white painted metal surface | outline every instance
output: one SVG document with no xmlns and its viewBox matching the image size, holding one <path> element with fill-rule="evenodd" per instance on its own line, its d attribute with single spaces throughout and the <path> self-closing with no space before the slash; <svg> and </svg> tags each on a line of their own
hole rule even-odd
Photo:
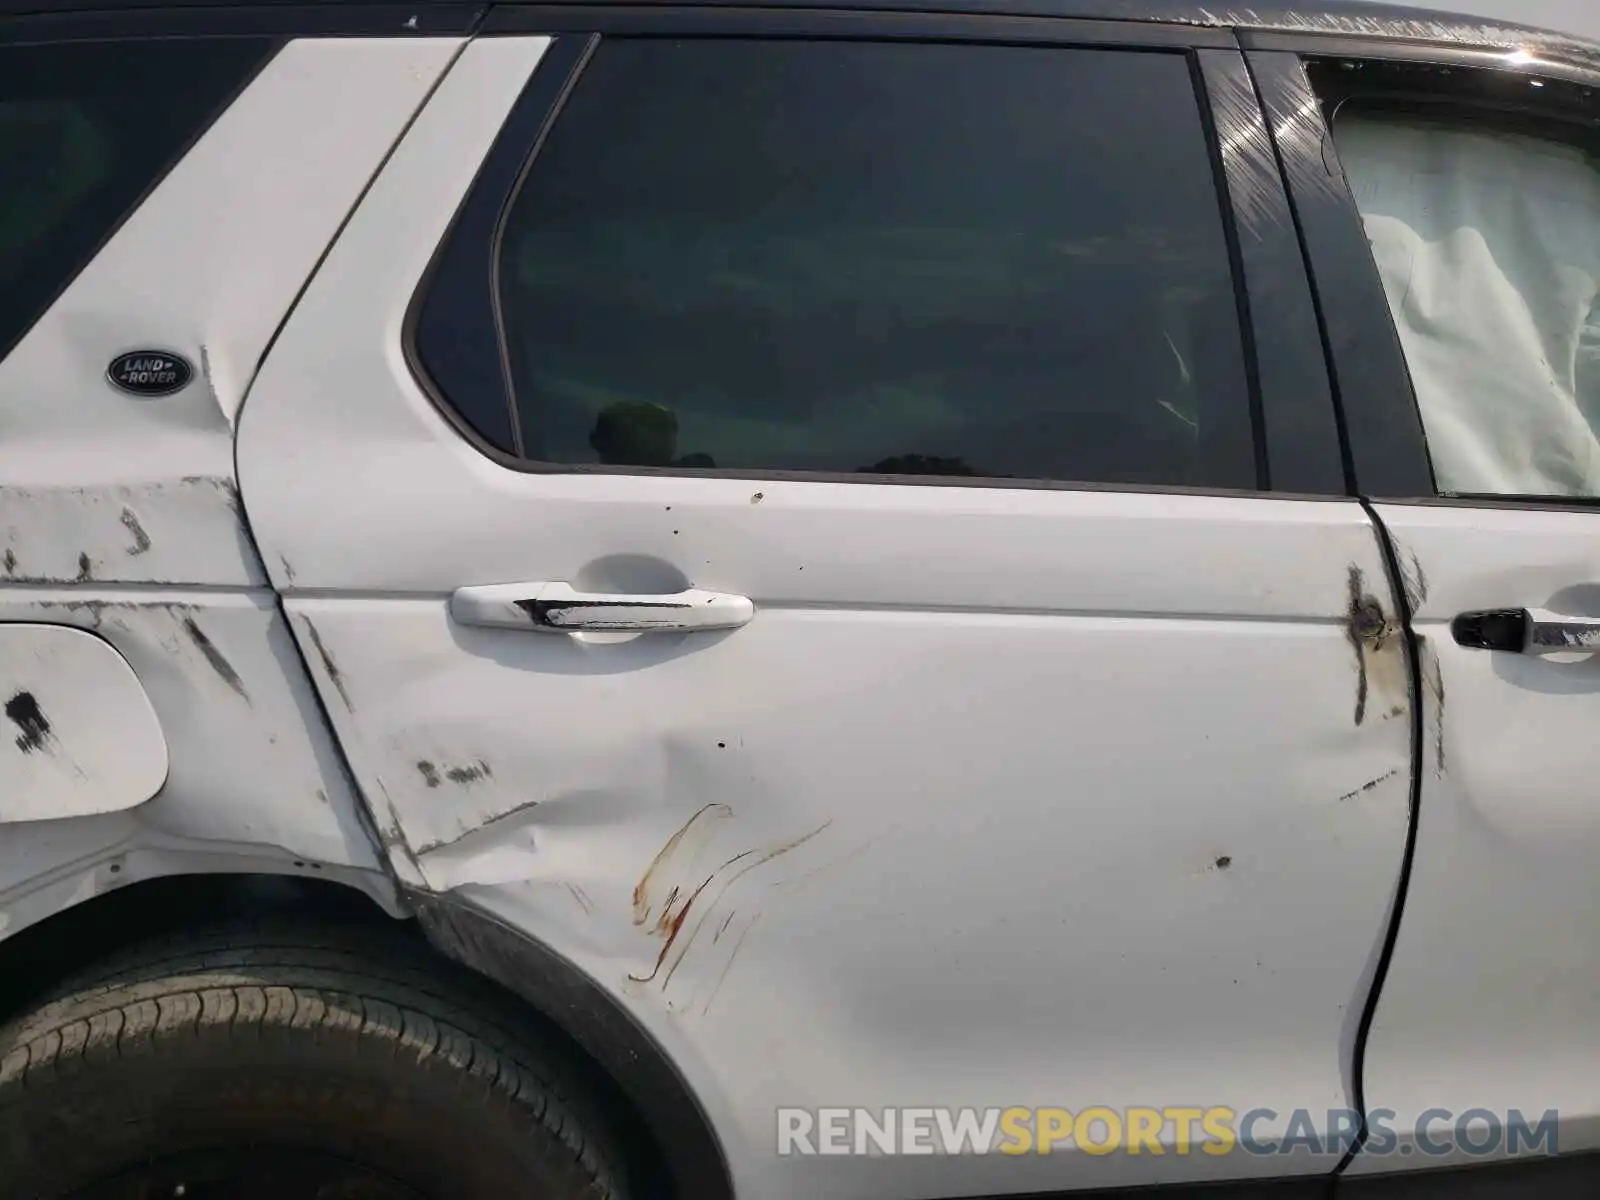
<svg viewBox="0 0 1600 1200">
<path fill-rule="evenodd" d="M 775 1157 L 775 1109 L 779 1106 L 1211 1104 L 1321 1111 L 1348 1103 L 1354 1032 L 1389 913 L 1408 824 L 1409 693 L 1392 615 L 1357 631 L 1351 612 L 1369 597 L 1393 614 L 1373 530 L 1357 504 L 1144 494 L 511 472 L 478 455 L 435 410 L 410 375 L 398 341 L 405 307 L 504 115 L 541 53 L 537 38 L 473 43 L 397 150 L 287 325 L 242 414 L 238 462 L 254 530 L 400 876 L 437 891 L 458 890 L 572 960 L 627 1005 L 676 1060 L 717 1126 L 742 1196 L 929 1197 L 1331 1168 L 1333 1159 L 1184 1156 L 853 1160 Z M 595 642 L 451 620 L 456 588 L 558 579 L 586 592 L 658 595 L 694 586 L 752 598 L 755 617 L 739 630 Z"/>
<path fill-rule="evenodd" d="M 264 871 L 342 879 L 384 898 L 393 894 L 283 618 L 235 509 L 232 422 L 245 388 L 282 317 L 384 156 L 461 45 L 461 39 L 332 39 L 287 44 L 150 196 L 0 366 L 0 634 L 13 622 L 75 625 L 103 636 L 133 667 L 166 736 L 171 768 L 160 794 L 131 812 L 8 826 L 0 840 L 0 935 L 13 933 L 70 905 L 141 878 L 181 872 Z M 200 370 L 191 386 L 167 398 L 142 401 L 115 391 L 104 378 L 107 365 L 119 352 L 156 344 L 190 357 Z"/>
<path fill-rule="evenodd" d="M 0 624 L 0 745 L 0 824 L 91 816 L 134 808 L 151 799 L 164 784 L 168 768 L 167 746 L 159 722 L 137 677 L 119 653 L 99 637 L 71 627 L 42 624 Z"/>
<path fill-rule="evenodd" d="M 1549 1108 L 1561 1111 L 1559 1147 L 1563 1152 L 1600 1147 L 1600 943 L 1591 924 L 1600 907 L 1600 827 L 1595 750 L 1600 722 L 1600 660 L 1593 656 L 1515 654 L 1460 648 L 1448 624 L 1464 611 L 1525 607 L 1600 618 L 1600 514 L 1495 508 L 1384 505 L 1377 510 L 1398 544 L 1423 644 L 1424 744 L 1420 823 L 1410 886 L 1393 959 L 1368 1042 L 1365 1077 L 1367 1106 L 1415 1114 L 1432 1108 L 1521 1110 L 1534 1122 Z M 1354 1162 L 1357 1172 L 1433 1167 L 1465 1160 L 1420 1154 Z"/>
<path fill-rule="evenodd" d="M 272 871 L 340 879 L 384 892 L 368 833 L 282 618 L 269 593 L 211 593 L 186 590 L 0 588 L 0 642 L 16 622 L 62 622 L 95 631 L 119 651 L 139 678 L 170 747 L 170 770 L 160 794 L 131 813 L 8 826 L 0 838 L 0 932 L 14 932 L 76 901 L 147 876 L 178 870 Z"/>
<path fill-rule="evenodd" d="M 113 237 L 0 366 L 0 583 L 93 581 L 246 587 L 265 582 L 235 508 L 232 423 L 243 392 L 283 315 L 389 147 L 461 43 L 447 39 L 303 39 L 287 44 Z M 107 365 L 120 354 L 145 347 L 177 352 L 193 362 L 197 375 L 187 388 L 165 399 L 141 400 L 117 391 L 106 380 Z"/>
</svg>

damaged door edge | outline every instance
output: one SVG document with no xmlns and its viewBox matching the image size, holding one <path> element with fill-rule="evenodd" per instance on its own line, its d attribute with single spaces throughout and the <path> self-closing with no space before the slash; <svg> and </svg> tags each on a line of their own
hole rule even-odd
<svg viewBox="0 0 1600 1200">
<path fill-rule="evenodd" d="M 689 1083 L 656 1038 L 586 972 L 546 944 L 458 896 L 408 890 L 403 897 L 415 915 L 431 947 L 476 974 L 494 981 L 552 1022 L 593 1059 L 637 1109 L 659 1149 L 680 1200 L 735 1200 L 726 1154 L 712 1122 Z"/>
<path fill-rule="evenodd" d="M 273 600 L 272 610 L 287 632 L 303 682 L 315 708 L 316 717 L 328 742 L 329 751 L 352 799 L 355 819 L 368 838 L 376 861 L 381 865 L 391 903 L 384 906 L 402 919 L 411 915 L 408 899 L 409 887 L 392 860 L 390 842 L 383 834 L 380 820 L 372 802 L 361 785 L 346 752 L 307 656 L 307 649 L 285 605 L 284 597 L 271 580 L 260 545 L 253 530 L 241 491 L 237 510 L 240 531 L 269 583 Z M 236 431 L 232 448 L 235 483 L 240 477 L 238 458 L 239 439 Z M 236 429 L 255 377 L 253 373 L 243 390 L 243 398 L 235 423 Z"/>
<path fill-rule="evenodd" d="M 487 4 L 479 7 L 468 29 L 404 123 L 357 194 L 303 280 L 262 349 L 240 391 L 240 399 L 234 414 L 231 452 L 239 527 L 274 595 L 274 609 L 286 629 L 333 754 L 355 803 L 356 816 L 393 891 L 397 908 L 405 908 L 410 889 L 392 860 L 390 840 L 383 835 L 381 820 L 372 801 L 358 781 L 309 662 L 307 652 L 285 606 L 283 592 L 277 584 L 249 518 L 239 460 L 240 432 L 253 390 L 265 364 L 290 320 L 372 189 L 441 86 L 456 67 L 468 46 L 473 42 L 488 10 Z M 285 561 L 285 585 L 293 585 Z"/>
<path fill-rule="evenodd" d="M 1395 544 L 1371 502 L 1361 497 L 1359 502 L 1370 521 L 1381 552 L 1386 575 L 1397 612 L 1397 621 L 1405 650 L 1410 706 L 1410 762 L 1409 817 L 1399 873 L 1391 903 L 1388 922 L 1358 1023 L 1349 1067 L 1352 1102 L 1362 1124 L 1348 1151 L 1332 1171 L 1332 1178 L 1342 1175 L 1370 1138 L 1364 1090 L 1364 1069 L 1367 1044 L 1398 939 L 1412 873 L 1420 821 L 1424 720 L 1420 647 L 1413 628 L 1413 610 Z"/>
</svg>

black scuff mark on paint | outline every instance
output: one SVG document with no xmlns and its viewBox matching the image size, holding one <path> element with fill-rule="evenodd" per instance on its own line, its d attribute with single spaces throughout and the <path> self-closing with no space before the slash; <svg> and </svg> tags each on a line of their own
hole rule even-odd
<svg viewBox="0 0 1600 1200">
<path fill-rule="evenodd" d="M 419 760 L 415 765 L 428 788 L 435 789 L 441 786 L 442 781 L 435 764 L 428 760 Z"/>
<path fill-rule="evenodd" d="M 1354 712 L 1354 723 L 1358 728 L 1366 720 L 1370 685 L 1367 653 L 1382 650 L 1393 631 L 1378 600 L 1366 591 L 1364 575 L 1360 567 L 1352 564 L 1348 570 L 1348 609 L 1345 624 L 1346 636 L 1356 654 L 1357 690 Z"/>
<path fill-rule="evenodd" d="M 1435 747 L 1435 775 L 1442 778 L 1446 770 L 1445 721 L 1446 700 L 1440 660 L 1436 651 L 1430 646 L 1426 652 L 1426 658 L 1423 675 L 1425 685 L 1432 698 L 1433 706 L 1433 728 Z"/>
<path fill-rule="evenodd" d="M 94 564 L 86 552 L 80 552 L 78 559 L 78 573 L 73 582 L 83 583 L 92 581 L 94 577 L 93 572 Z"/>
<path fill-rule="evenodd" d="M 1401 768 L 1396 768 L 1370 781 L 1360 787 L 1340 797 L 1340 802 L 1346 802 L 1367 793 L 1371 792 L 1387 781 L 1401 775 Z"/>
<path fill-rule="evenodd" d="M 539 806 L 540 800 L 530 800 L 503 811 L 484 821 L 453 836 L 423 844 L 416 848 L 415 855 L 420 857 L 457 844 L 467 838 L 506 822 Z"/>
<path fill-rule="evenodd" d="M 214 480 L 215 487 L 222 494 L 227 505 L 241 523 L 245 522 L 245 516 L 238 488 L 232 479 L 226 478 L 218 478 Z"/>
<path fill-rule="evenodd" d="M 127 550 L 127 554 L 131 557 L 142 555 L 151 548 L 152 543 L 150 538 L 132 509 L 124 506 L 120 515 L 120 521 L 134 539 L 134 544 Z"/>
<path fill-rule="evenodd" d="M 36 698 L 31 691 L 24 689 L 15 693 L 4 705 L 4 714 L 20 731 L 14 742 L 22 753 L 29 754 L 42 750 L 55 741 L 51 726 Z"/>
<path fill-rule="evenodd" d="M 492 778 L 493 773 L 488 764 L 479 760 L 470 766 L 449 768 L 444 771 L 445 778 L 459 785 L 464 786 L 470 785 L 482 779 Z"/>
<path fill-rule="evenodd" d="M 341 673 L 332 656 L 325 646 L 316 628 L 310 621 L 306 620 L 305 625 L 314 647 L 330 681 L 334 686 L 347 710 L 353 713 L 354 708 Z"/>
<path fill-rule="evenodd" d="M 247 703 L 251 703 L 249 695 L 239 675 L 227 659 L 198 625 L 192 617 L 184 617 L 182 622 L 185 632 L 206 659 L 208 663 L 220 678 Z"/>
<path fill-rule="evenodd" d="M 10 577 L 15 575 L 18 564 L 18 560 L 14 550 L 7 547 L 3 557 L 3 566 L 5 575 Z"/>
</svg>

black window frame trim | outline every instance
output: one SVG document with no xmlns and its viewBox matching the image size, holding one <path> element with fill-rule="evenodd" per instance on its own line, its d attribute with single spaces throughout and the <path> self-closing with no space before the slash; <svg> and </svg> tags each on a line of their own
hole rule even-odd
<svg viewBox="0 0 1600 1200">
<path fill-rule="evenodd" d="M 1223 208 L 1232 246 L 1256 429 L 1260 492 L 1344 496 L 1352 494 L 1352 482 L 1318 313 L 1293 212 L 1276 150 L 1243 52 L 1201 49 L 1195 56 L 1207 103 L 1203 107 L 1214 145 L 1217 179 L 1226 186 Z"/>
<path fill-rule="evenodd" d="M 237 5 L 208 3 L 186 7 L 162 7 L 161 0 L 152 0 L 150 7 L 113 8 L 0 15 L 0 45 L 69 41 L 196 37 L 272 37 L 286 40 L 302 37 L 415 37 L 471 35 L 488 13 L 489 0 L 470 5 L 443 3 L 431 0 L 407 6 L 396 3 L 367 4 L 317 3 L 305 4 Z"/>
<path fill-rule="evenodd" d="M 490 461 L 522 474 L 623 475 L 861 484 L 1327 500 L 1351 498 L 1325 354 L 1304 355 L 1306 329 L 1275 307 L 1249 304 L 1253 284 L 1308 289 L 1304 259 L 1284 256 L 1281 242 L 1266 253 L 1242 250 L 1237 208 L 1246 195 L 1268 207 L 1264 228 L 1292 229 L 1293 217 L 1259 103 L 1260 137 L 1250 136 L 1245 154 L 1223 154 L 1216 123 L 1217 86 L 1237 64 L 1234 82 L 1249 76 L 1235 31 L 1192 26 L 1094 20 L 828 9 L 530 6 L 496 5 L 484 22 L 478 36 L 547 35 L 553 39 L 509 113 L 411 295 L 402 326 L 402 355 L 419 387 L 452 428 Z M 655 37 L 741 38 L 1001 44 L 1112 49 L 1183 55 L 1190 73 L 1198 116 L 1205 127 L 1239 312 L 1242 360 L 1248 388 L 1258 478 L 1254 487 L 1236 488 L 975 477 L 560 463 L 522 457 L 514 388 L 499 310 L 498 269 L 506 217 L 562 107 L 607 33 L 632 39 Z M 485 324 L 495 331 L 502 399 L 471 406 L 487 414 L 503 404 L 508 410 L 507 451 L 479 432 L 446 395 L 426 361 L 433 303 L 454 314 L 474 309 L 480 336 Z M 1309 405 L 1326 429 L 1320 437 L 1278 432 L 1287 405 Z M 1280 363 L 1263 387 L 1258 348 L 1291 338 L 1297 348 L 1292 369 Z M 523 148 L 509 189 L 484 197 L 485 179 L 512 175 L 503 161 Z M 479 273 L 470 285 L 479 295 L 441 294 L 436 285 L 459 286 L 471 275 L 462 268 L 475 260 Z M 481 256 L 482 229 L 492 221 L 487 269 Z M 1262 186 L 1263 164 L 1278 193 Z M 471 328 L 456 317 L 454 328 Z"/>
<path fill-rule="evenodd" d="M 1319 97 L 1314 93 L 1306 66 L 1305 39 L 1299 39 L 1299 49 L 1246 50 L 1246 55 L 1282 166 L 1319 316 L 1353 493 L 1360 496 L 1433 494 L 1433 470 L 1409 372 L 1365 228 L 1343 173 Z"/>
</svg>

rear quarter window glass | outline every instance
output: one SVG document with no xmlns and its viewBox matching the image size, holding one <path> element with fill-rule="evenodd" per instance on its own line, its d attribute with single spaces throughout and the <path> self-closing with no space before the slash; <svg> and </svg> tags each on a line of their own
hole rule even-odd
<svg viewBox="0 0 1600 1200">
<path fill-rule="evenodd" d="M 177 39 L 0 46 L 0 359 L 9 352 L 132 210 L 270 55 L 273 44 L 261 39 Z"/>
<path fill-rule="evenodd" d="M 1247 488 L 1257 486 L 1251 411 L 1223 213 L 1190 65 L 1182 54 L 982 45 L 784 41 L 619 39 L 603 41 L 558 117 L 506 215 L 498 262 L 499 302 L 524 458 L 549 464 L 982 478 Z"/>
</svg>

